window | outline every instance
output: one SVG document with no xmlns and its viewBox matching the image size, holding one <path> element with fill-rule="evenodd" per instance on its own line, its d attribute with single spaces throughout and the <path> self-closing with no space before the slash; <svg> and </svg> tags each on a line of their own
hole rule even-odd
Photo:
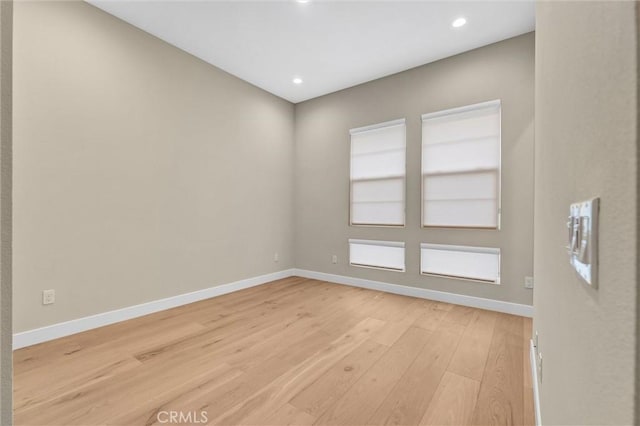
<svg viewBox="0 0 640 426">
<path fill-rule="evenodd" d="M 406 146 L 405 131 L 405 119 L 375 125 L 351 130 L 350 207 L 350 225 L 387 226 L 405 226 L 405 150 Z"/>
<path fill-rule="evenodd" d="M 422 115 L 422 225 L 426 227 L 484 228 L 499 229 L 500 195 L 501 105 L 500 100 L 488 102 Z"/>
<path fill-rule="evenodd" d="M 371 240 L 361 240 L 349 239 L 349 247 L 350 265 L 355 266 L 370 267 L 405 272 L 405 246 L 404 242 L 375 241 Z"/>
<path fill-rule="evenodd" d="M 421 246 L 421 274 L 466 279 L 498 284 L 500 283 L 500 249 L 494 248 L 461 246 L 430 244 L 423 243 Z"/>
</svg>

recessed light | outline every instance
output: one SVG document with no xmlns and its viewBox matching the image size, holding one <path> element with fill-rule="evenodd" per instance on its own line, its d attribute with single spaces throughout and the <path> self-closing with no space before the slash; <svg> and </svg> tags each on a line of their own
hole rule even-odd
<svg viewBox="0 0 640 426">
<path fill-rule="evenodd" d="M 459 17 L 452 22 L 452 27 L 457 28 L 461 27 L 465 25 L 467 21 L 464 17 Z"/>
<path fill-rule="evenodd" d="M 301 4 L 307 3 L 311 0 L 295 0 L 299 3 L 303 3 Z"/>
<path fill-rule="evenodd" d="M 302 78 L 298 77 L 294 77 L 296 78 L 292 78 L 294 79 L 292 80 L 294 84 L 299 85 L 303 83 L 303 82 Z"/>
</svg>

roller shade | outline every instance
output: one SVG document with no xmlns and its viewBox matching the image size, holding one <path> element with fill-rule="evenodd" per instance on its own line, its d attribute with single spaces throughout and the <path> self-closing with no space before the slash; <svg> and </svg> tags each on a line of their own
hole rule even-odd
<svg viewBox="0 0 640 426">
<path fill-rule="evenodd" d="M 379 241 L 349 239 L 349 254 L 350 264 L 354 266 L 359 266 L 370 267 L 400 271 L 405 271 L 405 246 L 404 242 Z"/>
<path fill-rule="evenodd" d="M 442 276 L 453 278 L 469 279 L 498 284 L 500 283 L 500 249 L 496 248 L 460 246 L 433 244 L 422 243 L 421 246 L 421 274 Z"/>
<path fill-rule="evenodd" d="M 403 226 L 405 222 L 405 166 L 406 158 L 405 120 L 403 119 L 351 130 L 350 203 L 350 224 L 357 225 Z"/>
<path fill-rule="evenodd" d="M 500 193 L 501 105 L 499 100 L 422 115 L 422 226 L 445 227 L 499 228 Z"/>
</svg>

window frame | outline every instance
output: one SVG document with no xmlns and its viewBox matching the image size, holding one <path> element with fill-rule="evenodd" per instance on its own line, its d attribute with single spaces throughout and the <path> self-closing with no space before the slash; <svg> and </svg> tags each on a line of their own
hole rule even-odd
<svg viewBox="0 0 640 426">
<path fill-rule="evenodd" d="M 397 228 L 406 228 L 407 187 L 407 158 L 406 117 L 392 120 L 351 129 L 349 131 L 350 138 L 349 145 L 349 197 L 348 220 L 348 225 L 351 227 Z M 395 126 L 403 126 L 404 154 L 404 175 L 400 176 L 390 176 L 382 178 L 354 179 L 351 177 L 353 158 L 353 149 L 352 136 L 355 134 Z M 383 224 L 353 223 L 353 188 L 354 182 L 364 182 L 378 180 L 390 180 L 392 179 L 403 179 L 403 189 L 402 193 L 403 199 L 403 217 L 402 224 Z"/>
<path fill-rule="evenodd" d="M 420 217 L 421 222 L 420 225 L 422 229 L 446 229 L 493 230 L 498 231 L 501 229 L 502 215 L 502 104 L 501 99 L 496 99 L 488 101 L 426 113 L 421 115 L 420 174 L 420 208 L 421 212 Z M 498 167 L 495 169 L 479 169 L 447 174 L 459 174 L 479 172 L 490 172 L 495 170 L 497 174 L 496 184 L 497 198 L 496 226 L 471 226 L 449 225 L 425 225 L 425 181 L 427 177 L 423 170 L 424 152 L 424 122 L 427 120 L 475 110 L 490 107 L 498 107 L 499 114 L 498 115 L 499 126 L 498 133 L 499 142 L 498 157 Z"/>
</svg>

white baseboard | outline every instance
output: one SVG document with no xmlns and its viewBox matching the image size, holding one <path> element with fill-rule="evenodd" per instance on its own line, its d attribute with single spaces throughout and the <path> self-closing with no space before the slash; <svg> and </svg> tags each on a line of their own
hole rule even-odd
<svg viewBox="0 0 640 426">
<path fill-rule="evenodd" d="M 533 313 L 532 306 L 432 290 L 344 276 L 299 269 L 290 269 L 281 271 L 175 296 L 94 315 L 14 334 L 13 339 L 13 350 L 55 339 L 176 307 L 241 290 L 292 276 L 297 276 L 392 293 L 473 307 L 518 315 L 531 317 Z"/>
<path fill-rule="evenodd" d="M 530 305 L 519 304 L 490 299 L 420 288 L 358 278 L 299 269 L 295 269 L 295 275 L 335 283 L 370 289 L 402 295 L 415 297 L 478 308 L 522 316 L 529 317 L 533 317 L 533 307 Z"/>
<path fill-rule="evenodd" d="M 13 346 L 14 350 L 96 328 L 127 320 L 176 307 L 267 283 L 272 281 L 289 277 L 294 275 L 294 268 L 277 272 L 241 280 L 234 282 L 192 292 L 128 307 L 77 319 L 19 333 L 13 334 Z"/>
<path fill-rule="evenodd" d="M 536 354 L 536 349 L 533 340 L 530 340 L 530 361 L 532 380 L 534 402 L 535 420 L 536 426 L 542 426 L 541 418 L 540 405 L 539 395 L 538 376 Z"/>
</svg>

